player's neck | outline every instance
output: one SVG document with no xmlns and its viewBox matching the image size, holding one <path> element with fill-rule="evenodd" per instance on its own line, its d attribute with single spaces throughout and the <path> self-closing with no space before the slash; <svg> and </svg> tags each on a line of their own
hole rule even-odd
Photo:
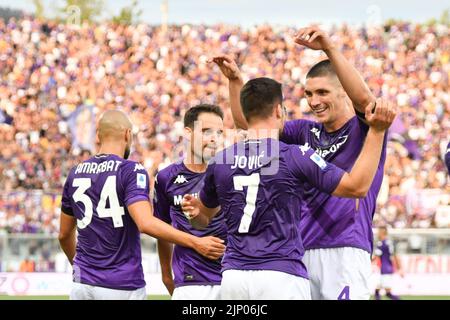
<svg viewBox="0 0 450 320">
<path fill-rule="evenodd" d="M 123 147 L 119 146 L 117 144 L 107 143 L 106 143 L 101 145 L 97 153 L 98 154 L 113 154 L 118 156 L 119 157 L 123 158 L 124 156 L 125 151 Z"/>
<path fill-rule="evenodd" d="M 183 161 L 183 163 L 187 169 L 193 172 L 200 173 L 206 172 L 207 164 L 202 161 L 202 159 L 198 159 L 198 157 L 195 157 L 195 155 L 191 153 L 188 153 L 186 158 Z"/>
<path fill-rule="evenodd" d="M 248 127 L 247 135 L 247 139 L 264 139 L 266 138 L 279 139 L 279 130 L 276 124 L 271 121 L 261 121 L 263 122 L 258 122 L 250 123 Z"/>
<path fill-rule="evenodd" d="M 334 132 L 342 128 L 342 127 L 355 115 L 347 112 L 345 112 L 345 113 L 338 117 L 335 121 L 331 122 L 323 123 L 323 125 L 325 129 L 326 132 Z"/>
</svg>

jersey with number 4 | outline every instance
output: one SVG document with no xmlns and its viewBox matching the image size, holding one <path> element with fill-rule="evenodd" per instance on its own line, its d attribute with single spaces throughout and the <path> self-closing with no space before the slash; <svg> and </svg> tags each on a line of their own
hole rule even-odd
<svg viewBox="0 0 450 320">
<path fill-rule="evenodd" d="M 332 193 L 340 182 L 344 171 L 326 162 L 311 149 L 285 144 L 275 139 L 261 139 L 244 141 L 234 145 L 217 154 L 213 161 L 208 165 L 204 186 L 199 195 L 204 205 L 211 208 L 221 205 L 228 232 L 227 248 L 222 263 L 223 271 L 228 269 L 243 270 L 273 270 L 307 278 L 307 272 L 302 260 L 304 250 L 300 233 L 300 222 L 301 216 L 298 211 L 302 204 L 304 185 L 308 182 L 328 193 Z"/>
<path fill-rule="evenodd" d="M 78 235 L 73 270 L 74 282 L 120 290 L 134 290 L 145 286 L 144 276 L 141 261 L 140 233 L 126 208 L 137 201 L 149 201 L 149 191 L 148 174 L 141 164 L 121 158 L 115 155 L 97 155 L 74 167 L 70 172 L 64 187 L 62 201 L 62 211 L 66 214 L 73 215 L 77 220 Z"/>
</svg>

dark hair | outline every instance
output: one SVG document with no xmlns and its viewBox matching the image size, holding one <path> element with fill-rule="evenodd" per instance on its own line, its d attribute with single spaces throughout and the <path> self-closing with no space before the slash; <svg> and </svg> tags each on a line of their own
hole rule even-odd
<svg viewBox="0 0 450 320">
<path fill-rule="evenodd" d="M 224 115 L 222 110 L 219 106 L 210 104 L 200 104 L 193 107 L 189 108 L 186 112 L 184 116 L 184 126 L 186 127 L 193 128 L 194 126 L 194 122 L 198 120 L 199 115 L 203 113 L 211 113 L 215 114 L 221 118 L 223 121 Z"/>
<path fill-rule="evenodd" d="M 282 91 L 282 84 L 270 78 L 260 77 L 262 78 L 256 78 L 249 81 L 242 87 L 240 94 L 240 101 L 245 118 L 249 123 L 251 119 L 257 118 L 264 119 L 269 117 L 272 113 L 277 104 L 282 103 L 283 98 Z"/>
<path fill-rule="evenodd" d="M 306 76 L 306 78 L 322 77 L 329 76 L 337 76 L 335 71 L 329 59 L 327 59 L 319 62 L 312 67 L 308 72 Z"/>
</svg>

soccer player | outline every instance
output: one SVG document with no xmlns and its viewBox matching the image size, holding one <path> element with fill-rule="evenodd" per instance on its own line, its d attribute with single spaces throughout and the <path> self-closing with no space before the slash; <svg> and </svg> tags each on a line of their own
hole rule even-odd
<svg viewBox="0 0 450 320">
<path fill-rule="evenodd" d="M 224 251 L 222 240 L 212 237 L 200 238 L 177 230 L 153 216 L 149 195 L 148 174 L 141 164 L 128 160 L 132 139 L 132 124 L 126 115 L 120 111 L 113 110 L 104 112 L 98 123 L 97 136 L 101 146 L 98 154 L 72 168 L 64 186 L 61 209 L 59 241 L 64 252 L 73 266 L 73 287 L 70 297 L 75 300 L 84 299 L 146 299 L 145 283 L 141 260 L 140 232 L 178 244 L 192 248 L 212 259 L 216 259 L 222 255 Z"/>
<path fill-rule="evenodd" d="M 282 105 L 282 93 L 281 84 L 269 78 L 259 78 L 248 81 L 241 90 L 240 101 L 248 126 L 248 140 L 236 144 L 218 153 L 207 168 L 205 182 L 198 198 L 188 195 L 184 197 L 182 208 L 191 219 L 193 225 L 198 228 L 205 227 L 221 209 L 226 222 L 228 233 L 227 247 L 222 263 L 221 299 L 311 299 L 307 271 L 302 261 L 304 251 L 300 231 L 301 218 L 299 210 L 310 189 L 310 185 L 325 193 L 329 193 L 335 196 L 364 197 L 367 193 L 377 170 L 386 130 L 395 117 L 395 110 L 380 100 L 372 115 L 371 108 L 366 111 L 366 120 L 370 125 L 361 154 L 349 173 L 325 161 L 308 146 L 287 145 L 277 139 L 284 126 L 285 111 Z"/>
<path fill-rule="evenodd" d="M 355 199 L 341 198 L 313 188 L 308 189 L 302 208 L 301 230 L 306 252 L 303 260 L 309 272 L 313 300 L 324 299 L 354 299 L 369 300 L 371 292 L 369 281 L 371 270 L 371 254 L 373 247 L 372 221 L 375 210 L 376 200 L 382 182 L 386 151 L 386 140 L 385 140 L 374 181 L 366 195 Z M 349 172 L 354 165 L 368 132 L 368 125 L 364 115 L 367 109 L 375 99 L 357 71 L 337 49 L 326 34 L 317 28 L 306 28 L 300 30 L 295 40 L 298 44 L 317 50 L 323 50 L 329 59 L 318 63 L 310 69 L 306 76 L 305 97 L 317 121 L 299 120 L 288 121 L 280 138 L 284 143 L 310 146 L 325 160 Z M 239 128 L 246 129 L 248 125 L 239 103 L 239 92 L 243 84 L 242 78 L 235 62 L 227 56 L 219 56 L 212 59 L 220 68 L 229 81 L 230 103 L 235 124 Z"/>
<path fill-rule="evenodd" d="M 395 254 L 393 243 L 388 239 L 388 232 L 386 227 L 379 227 L 378 230 L 378 239 L 377 246 L 375 250 L 375 256 L 380 259 L 380 267 L 381 271 L 380 282 L 375 291 L 375 300 L 381 300 L 380 290 L 384 289 L 387 297 L 393 300 L 400 300 L 399 296 L 392 294 L 391 290 L 394 271 L 395 269 L 403 277 L 403 272 L 398 258 Z"/>
<path fill-rule="evenodd" d="M 193 228 L 181 209 L 181 202 L 185 194 L 197 194 L 202 189 L 207 163 L 217 150 L 222 148 L 223 122 L 223 113 L 219 106 L 205 104 L 201 104 L 188 109 L 184 116 L 185 133 L 190 143 L 185 150 L 186 157 L 182 160 L 167 167 L 158 173 L 155 180 L 154 204 L 155 216 L 172 225 L 178 229 L 199 236 L 213 236 L 226 240 L 226 231 L 223 215 L 219 213 L 205 230 L 200 231 Z M 158 240 L 158 251 L 161 265 L 163 282 L 174 300 L 187 299 L 199 300 L 218 299 L 221 280 L 221 261 L 207 259 L 191 249 L 176 245 L 174 249 L 171 244 L 163 240 Z M 174 273 L 172 277 L 172 266 Z"/>
</svg>

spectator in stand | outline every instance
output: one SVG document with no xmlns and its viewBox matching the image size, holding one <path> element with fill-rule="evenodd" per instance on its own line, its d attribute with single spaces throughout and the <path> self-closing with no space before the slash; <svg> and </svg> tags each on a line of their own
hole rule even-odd
<svg viewBox="0 0 450 320">
<path fill-rule="evenodd" d="M 120 108 L 129 114 L 134 124 L 135 148 L 131 158 L 143 163 L 151 176 L 158 170 L 179 159 L 182 148 L 183 125 L 182 118 L 187 107 L 201 103 L 210 103 L 225 106 L 228 100 L 228 89 L 219 72 L 212 72 L 205 62 L 213 54 L 229 54 L 236 58 L 243 73 L 249 77 L 267 76 L 284 83 L 285 105 L 291 118 L 311 118 L 304 95 L 302 82 L 309 67 L 325 57 L 316 51 L 306 50 L 285 39 L 287 33 L 295 35 L 297 29 L 279 28 L 263 25 L 247 29 L 221 24 L 212 26 L 196 25 L 170 26 L 165 36 L 160 27 L 143 24 L 125 26 L 111 23 L 68 25 L 26 17 L 19 20 L 0 21 L 0 182 L 2 186 L 0 197 L 0 227 L 14 233 L 28 232 L 56 234 L 61 188 L 69 169 L 90 155 L 73 144 L 72 117 L 81 106 L 92 105 L 95 117 L 107 109 Z M 449 80 L 450 76 L 449 27 L 445 25 L 430 25 L 399 22 L 377 27 L 354 27 L 343 24 L 326 29 L 333 41 L 340 44 L 345 56 L 362 74 L 375 96 L 381 96 L 400 105 L 399 115 L 391 129 L 383 188 L 385 196 L 379 199 L 375 224 L 403 228 L 440 226 L 431 207 L 436 203 L 442 206 L 449 206 L 450 186 L 444 161 L 440 156 L 448 143 L 450 128 L 450 113 Z M 234 127 L 229 111 L 224 118 L 225 128 Z M 421 201 L 431 192 L 441 193 L 430 200 Z"/>
</svg>

